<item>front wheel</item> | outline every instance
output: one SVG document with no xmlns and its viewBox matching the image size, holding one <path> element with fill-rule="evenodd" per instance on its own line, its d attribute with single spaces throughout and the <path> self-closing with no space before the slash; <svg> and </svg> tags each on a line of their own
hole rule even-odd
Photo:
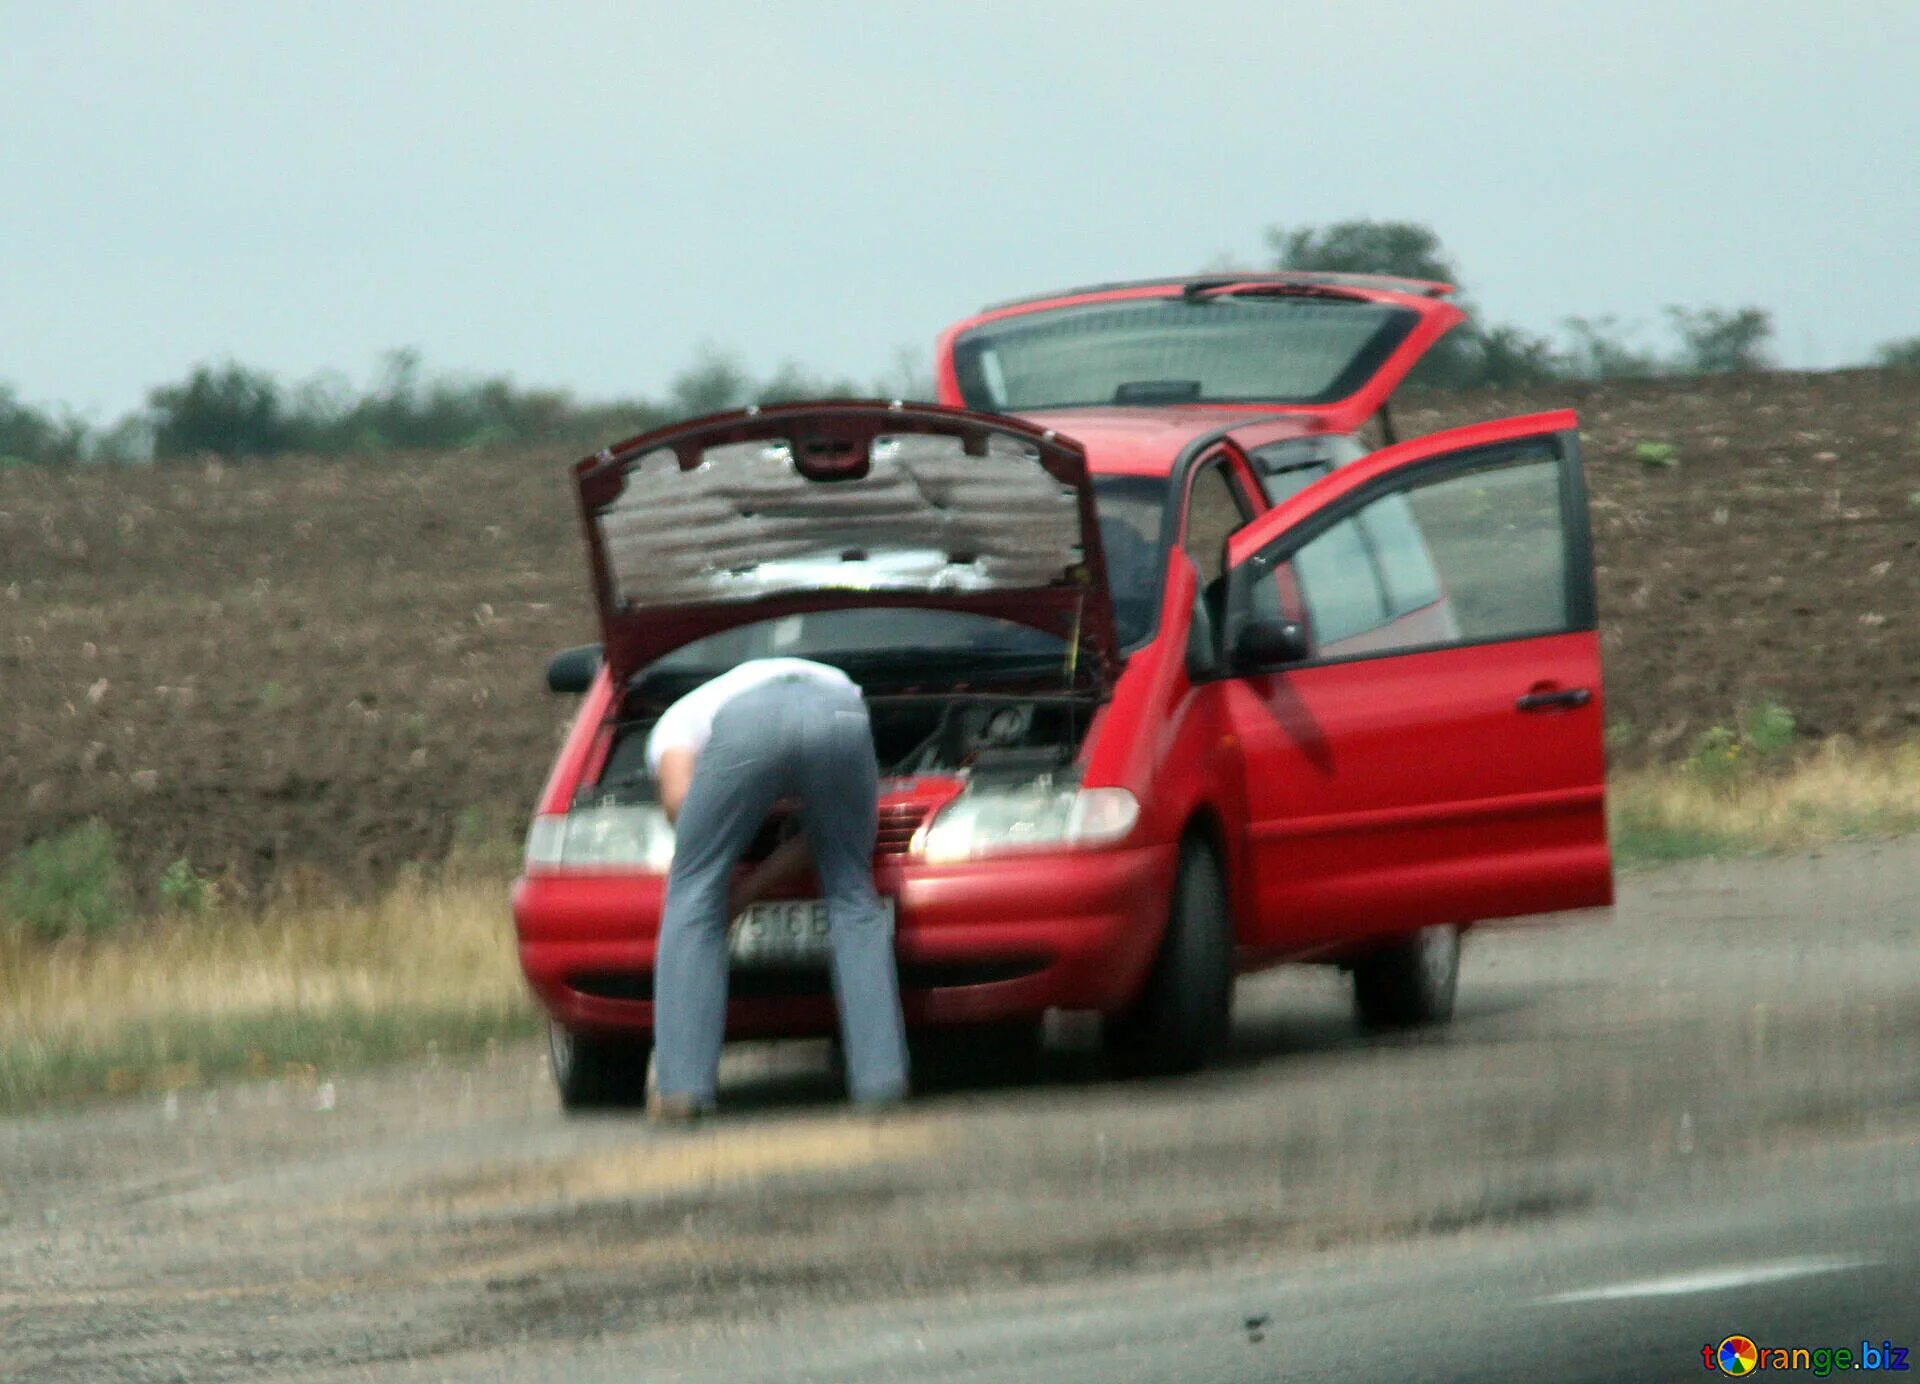
<svg viewBox="0 0 1920 1384">
<path fill-rule="evenodd" d="M 570 1030 L 554 1020 L 549 1020 L 549 1065 L 564 1110 L 575 1111 L 638 1105 L 644 1101 L 652 1044 L 650 1037 L 616 1038 Z"/>
<path fill-rule="evenodd" d="M 1107 1053 L 1117 1069 L 1127 1075 L 1167 1075 L 1198 1070 L 1225 1044 L 1229 1031 L 1234 970 L 1232 929 L 1220 867 L 1212 849 L 1196 839 L 1183 845 L 1165 935 L 1141 995 L 1128 1010 L 1107 1020 L 1104 1034 Z"/>
<path fill-rule="evenodd" d="M 1461 929 L 1451 925 L 1434 925 L 1419 930 L 1355 961 L 1352 968 L 1355 1004 L 1362 1023 L 1376 1030 L 1404 1029 L 1443 1023 L 1453 1017 L 1461 953 Z"/>
</svg>

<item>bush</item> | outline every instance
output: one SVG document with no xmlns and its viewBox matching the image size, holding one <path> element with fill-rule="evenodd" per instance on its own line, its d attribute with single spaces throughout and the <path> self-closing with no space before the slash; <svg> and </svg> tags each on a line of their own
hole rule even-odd
<svg viewBox="0 0 1920 1384">
<path fill-rule="evenodd" d="M 359 450 L 467 448 L 525 441 L 553 435 L 579 410 L 564 391 L 519 388 L 508 379 L 495 377 L 470 382 L 446 378 L 423 380 L 418 352 L 403 350 L 388 353 L 375 389 L 331 418 L 316 415 L 306 450 L 331 453 Z"/>
<path fill-rule="evenodd" d="M 468 806 L 454 817 L 448 851 L 442 863 L 443 871 L 450 875 L 504 876 L 512 874 L 520 864 L 522 847 L 517 821 L 513 814 L 481 806 Z"/>
<path fill-rule="evenodd" d="M 199 915 L 209 911 L 217 900 L 217 887 L 212 881 L 199 875 L 187 859 L 181 858 L 169 865 L 158 880 L 157 891 L 162 907 L 171 912 Z"/>
<path fill-rule="evenodd" d="M 810 374 L 790 361 L 782 365 L 771 378 L 754 388 L 754 402 L 764 406 L 813 399 L 862 397 L 870 393 L 887 394 L 887 390 L 868 390 L 847 379 L 830 379 Z"/>
<path fill-rule="evenodd" d="M 1266 235 L 1274 269 L 1316 272 L 1378 274 L 1454 284 L 1459 276 L 1437 233 L 1419 222 L 1355 219 L 1320 227 L 1268 228 Z M 1463 388 L 1486 382 L 1482 359 L 1485 337 L 1464 325 L 1431 347 L 1409 376 L 1409 383 L 1420 387 Z"/>
<path fill-rule="evenodd" d="M 1920 370 L 1920 335 L 1885 343 L 1876 350 L 1876 363 L 1883 368 L 1911 370 Z"/>
<path fill-rule="evenodd" d="M 1797 734 L 1797 720 L 1786 707 L 1770 699 L 1743 708 L 1737 718 L 1737 729 L 1716 724 L 1697 738 L 1686 768 L 1699 780 L 1718 791 L 1728 791 L 1758 763 L 1783 755 L 1795 745 Z"/>
<path fill-rule="evenodd" d="M 184 383 L 152 389 L 148 399 L 154 414 L 154 451 L 161 458 L 211 454 L 230 459 L 273 455 L 289 449 L 295 433 L 284 413 L 280 388 L 271 375 L 228 362 L 220 366 L 197 365 Z"/>
<path fill-rule="evenodd" d="M 1623 328 L 1613 316 L 1590 318 L 1577 316 L 1567 319 L 1565 324 L 1571 343 L 1569 357 L 1571 372 L 1582 378 L 1605 380 L 1628 378 L 1648 378 L 1662 374 L 1664 366 L 1656 354 L 1631 344 L 1627 338 L 1630 329 Z"/>
<path fill-rule="evenodd" d="M 1773 700 L 1767 700 L 1743 709 L 1740 720 L 1742 739 L 1761 757 L 1771 757 L 1782 753 L 1792 747 L 1797 735 L 1797 720 L 1786 707 Z"/>
<path fill-rule="evenodd" d="M 1493 387 L 1508 387 L 1545 383 L 1566 378 L 1570 372 L 1570 363 L 1548 338 L 1532 334 L 1511 326 L 1495 326 L 1469 334 L 1478 355 L 1478 384 Z"/>
<path fill-rule="evenodd" d="M 51 464 L 80 460 L 86 441 L 86 426 L 71 416 L 61 419 L 22 403 L 10 387 L 0 384 L 0 463 Z"/>
<path fill-rule="evenodd" d="M 694 366 L 676 376 L 670 385 L 669 400 L 671 412 L 680 417 L 694 417 L 722 411 L 747 404 L 753 392 L 753 384 L 734 361 L 707 348 Z"/>
<path fill-rule="evenodd" d="M 129 917 L 127 893 L 112 834 L 104 823 L 95 820 L 34 842 L 18 854 L 0 882 L 0 920 L 10 929 L 48 942 L 75 935 L 96 935 L 120 928 Z"/>
<path fill-rule="evenodd" d="M 1675 364 L 1681 374 L 1722 374 L 1747 372 L 1770 368 L 1773 363 L 1767 348 L 1774 331 L 1771 312 L 1751 306 L 1734 309 L 1705 308 L 1691 309 L 1675 306 L 1666 310 L 1682 345 L 1681 355 Z"/>
<path fill-rule="evenodd" d="M 534 443 L 563 447 L 596 445 L 664 422 L 666 412 L 641 400 L 582 406 L 563 390 L 522 388 L 503 376 L 474 379 L 426 376 L 416 351 L 400 350 L 386 354 L 370 387 L 359 393 L 339 374 L 323 374 L 287 389 L 269 374 L 232 364 L 195 367 L 185 382 L 152 390 L 150 416 L 130 418 L 102 437 L 100 446 L 109 456 L 140 458 L 145 428 L 151 429 L 150 456 L 162 460 L 208 453 L 229 458 L 261 458 L 290 453 L 342 456 L 402 450 L 443 450 Z"/>
<path fill-rule="evenodd" d="M 1688 771 L 1711 787 L 1723 790 L 1729 788 L 1745 770 L 1749 762 L 1736 731 L 1725 726 L 1717 725 L 1708 729 L 1696 740 L 1687 764 Z"/>
<path fill-rule="evenodd" d="M 1380 274 L 1456 284 L 1458 275 L 1436 232 L 1418 222 L 1357 219 L 1324 226 L 1288 230 L 1275 226 L 1265 233 L 1276 268 L 1306 271 Z"/>
<path fill-rule="evenodd" d="M 1450 388 L 1531 385 L 1569 378 L 1612 379 L 1647 378 L 1671 374 L 1729 373 L 1771 368 L 1772 313 L 1757 307 L 1695 309 L 1675 306 L 1666 311 L 1680 344 L 1674 357 L 1636 345 L 1613 317 L 1572 317 L 1565 322 L 1567 346 L 1509 325 L 1465 323 L 1434 345 L 1409 375 L 1409 384 Z M 1274 269 L 1381 274 L 1458 284 L 1460 275 L 1436 232 L 1419 222 L 1355 219 L 1319 227 L 1269 228 L 1266 237 Z M 1920 367 L 1920 338 L 1882 348 L 1882 364 Z"/>
</svg>

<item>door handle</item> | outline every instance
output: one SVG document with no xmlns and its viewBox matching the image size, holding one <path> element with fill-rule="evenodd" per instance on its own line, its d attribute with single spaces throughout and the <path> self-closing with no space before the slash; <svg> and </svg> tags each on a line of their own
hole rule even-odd
<svg viewBox="0 0 1920 1384">
<path fill-rule="evenodd" d="M 1515 705 L 1516 709 L 1523 712 L 1570 709 L 1586 706 L 1592 699 L 1591 689 L 1581 687 L 1568 689 L 1531 691 L 1517 698 Z"/>
</svg>

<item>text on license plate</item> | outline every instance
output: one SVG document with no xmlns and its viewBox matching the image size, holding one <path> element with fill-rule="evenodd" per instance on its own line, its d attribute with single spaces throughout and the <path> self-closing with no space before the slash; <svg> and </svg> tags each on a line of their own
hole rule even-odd
<svg viewBox="0 0 1920 1384">
<path fill-rule="evenodd" d="M 830 955 L 830 931 L 827 906 L 824 900 L 775 900 L 752 904 L 732 923 L 729 950 L 733 962 L 748 964 L 824 963 Z M 894 899 L 882 898 L 880 902 L 891 929 L 894 917 Z"/>
</svg>

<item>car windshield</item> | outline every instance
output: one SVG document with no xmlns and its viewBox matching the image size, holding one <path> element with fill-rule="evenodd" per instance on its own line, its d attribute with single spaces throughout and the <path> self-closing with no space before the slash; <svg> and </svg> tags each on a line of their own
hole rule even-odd
<svg viewBox="0 0 1920 1384">
<path fill-rule="evenodd" d="M 1191 299 L 1180 297 L 1134 299 L 1007 316 L 976 327 L 956 340 L 953 357 L 962 395 L 970 408 L 1002 412 L 1068 407 L 1221 402 L 1312 404 L 1343 398 L 1358 390 L 1418 320 L 1410 310 L 1359 299 L 1245 294 Z"/>
<path fill-rule="evenodd" d="M 691 642 L 656 662 L 648 672 L 667 675 L 715 673 L 746 659 L 780 656 L 812 658 L 878 674 L 890 669 L 918 672 L 922 667 L 954 660 L 986 673 L 998 670 L 1020 674 L 1065 658 L 1062 640 L 1029 626 L 987 616 L 935 609 L 875 608 L 808 612 L 730 629 Z M 1160 533 L 1166 484 L 1160 477 L 1102 476 L 1093 481 L 1119 640 L 1124 648 L 1140 643 L 1150 631 L 1157 608 Z"/>
</svg>

